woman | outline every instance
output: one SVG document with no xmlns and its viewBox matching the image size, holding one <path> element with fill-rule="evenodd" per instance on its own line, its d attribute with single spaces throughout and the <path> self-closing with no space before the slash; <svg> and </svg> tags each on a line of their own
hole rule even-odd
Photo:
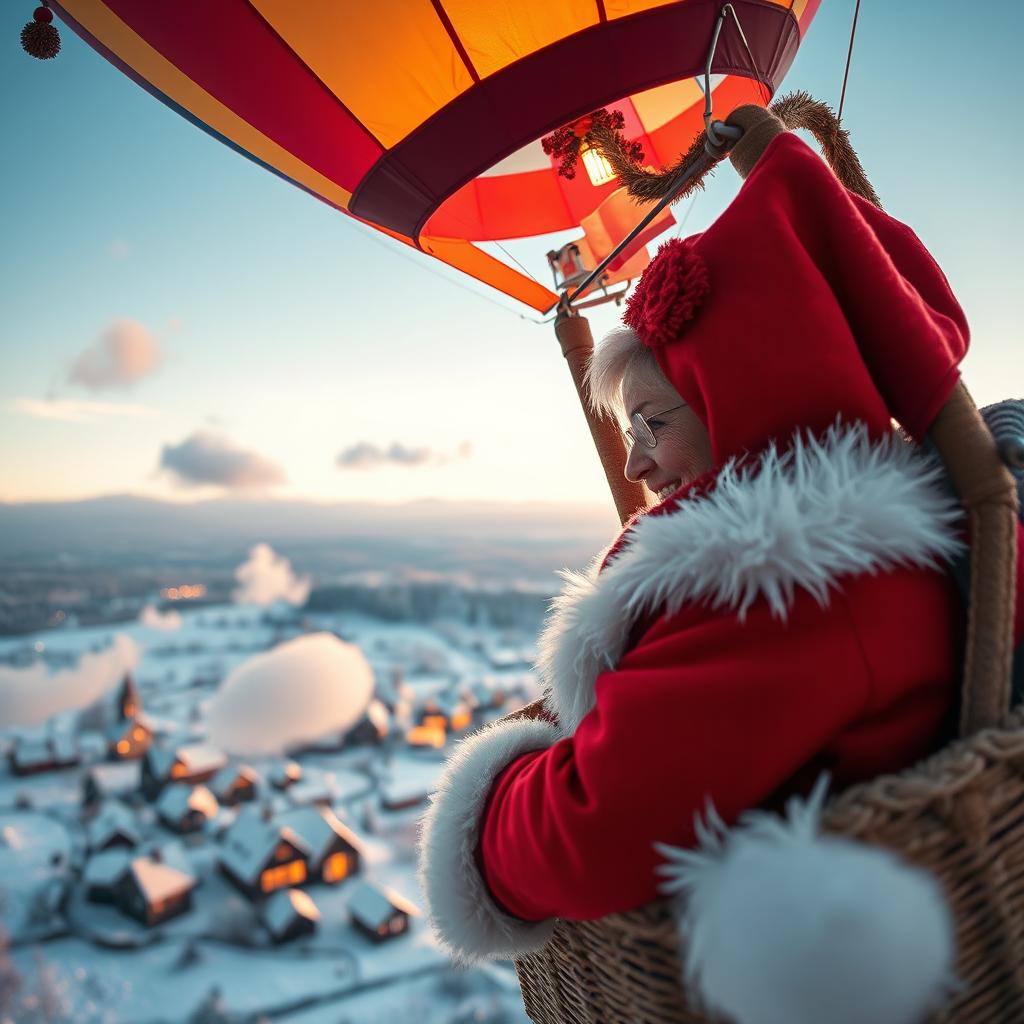
<svg viewBox="0 0 1024 1024">
<path fill-rule="evenodd" d="M 934 749 L 948 734 L 958 674 L 960 606 L 943 564 L 957 549 L 958 512 L 940 485 L 941 470 L 893 433 L 893 418 L 918 442 L 958 379 L 957 365 L 967 348 L 967 323 L 940 270 L 910 230 L 843 189 L 816 155 L 790 133 L 773 140 L 727 212 L 703 235 L 667 243 L 652 262 L 627 306 L 626 325 L 595 357 L 590 374 L 593 401 L 629 421 L 627 476 L 645 480 L 662 502 L 629 525 L 602 560 L 584 575 L 569 575 L 545 631 L 539 668 L 550 691 L 546 718 L 502 721 L 465 741 L 452 757 L 425 819 L 421 850 L 421 880 L 436 932 L 454 956 L 464 961 L 523 954 L 544 944 L 556 918 L 589 919 L 641 905 L 657 895 L 655 842 L 694 845 L 694 821 L 710 800 L 728 824 L 747 808 L 772 806 L 829 771 L 836 787 L 902 768 Z"/>
</svg>

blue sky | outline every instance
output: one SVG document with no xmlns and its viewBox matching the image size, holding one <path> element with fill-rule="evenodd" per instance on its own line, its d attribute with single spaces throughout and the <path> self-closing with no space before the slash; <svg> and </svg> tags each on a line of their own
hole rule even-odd
<svg viewBox="0 0 1024 1024">
<path fill-rule="evenodd" d="M 128 492 L 190 500 L 217 492 L 208 488 L 183 489 L 158 468 L 161 452 L 202 430 L 280 467 L 278 495 L 319 500 L 445 498 L 607 500 L 605 484 L 552 333 L 532 314 L 360 227 L 211 139 L 138 88 L 65 29 L 61 56 L 44 64 L 22 54 L 17 37 L 34 4 L 6 3 L 0 15 L 0 99 L 5 155 L 0 172 L 3 271 L 0 290 L 0 500 L 59 499 Z M 979 403 L 1023 393 L 1019 174 L 1024 151 L 1017 125 L 1024 6 L 1010 0 L 978 7 L 945 1 L 862 5 L 844 121 L 887 210 L 912 225 L 942 264 L 972 323 L 974 342 L 963 372 Z M 157 371 L 122 390 L 94 391 L 70 378 L 77 359 L 120 319 L 139 324 L 164 353 Z M 837 104 L 854 2 L 825 0 L 782 90 L 798 87 Z M 430 449 L 435 456 L 421 465 L 340 469 L 336 454 L 362 442 Z M 740 182 L 725 166 L 692 205 L 676 208 L 688 231 L 703 228 L 723 209 Z M 539 279 L 547 281 L 546 239 L 508 245 Z M 597 337 L 615 324 L 614 306 L 589 313 Z"/>
</svg>

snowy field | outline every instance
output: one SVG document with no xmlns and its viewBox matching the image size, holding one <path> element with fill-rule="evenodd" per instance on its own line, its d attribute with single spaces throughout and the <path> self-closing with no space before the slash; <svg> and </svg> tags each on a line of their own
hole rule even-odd
<svg viewBox="0 0 1024 1024">
<path fill-rule="evenodd" d="M 9 754 L 18 741 L 74 736 L 82 752 L 81 764 L 19 775 L 5 756 L 0 772 L 0 920 L 8 949 L 0 954 L 0 1020 L 99 1022 L 114 1024 L 272 1020 L 304 1024 L 415 1021 L 425 1024 L 525 1021 L 514 972 L 507 964 L 469 971 L 453 969 L 440 951 L 422 914 L 411 916 L 408 932 L 377 943 L 352 928 L 347 903 L 358 880 L 304 885 L 321 915 L 315 932 L 275 944 L 260 921 L 259 904 L 233 886 L 218 868 L 222 837 L 238 810 L 223 806 L 200 830 L 182 835 L 171 830 L 139 792 L 139 760 L 110 761 L 103 741 L 121 679 L 115 679 L 94 703 L 50 717 L 43 726 L 0 732 L 0 748 Z M 362 879 L 371 879 L 422 908 L 415 875 L 415 826 L 445 758 L 445 748 L 412 748 L 404 735 L 424 701 L 474 685 L 508 693 L 505 706 L 475 713 L 475 725 L 511 710 L 537 695 L 531 670 L 534 635 L 461 622 L 432 627 L 379 621 L 352 614 L 306 616 L 237 605 L 186 610 L 179 620 L 152 615 L 123 627 L 58 630 L 0 642 L 1 672 L 43 686 L 130 639 L 136 653 L 133 674 L 144 719 L 159 744 L 209 743 L 208 713 L 224 680 L 250 661 L 306 635 L 326 631 L 359 649 L 374 672 L 375 698 L 387 705 L 389 734 L 381 742 L 349 743 L 341 730 L 286 754 L 301 766 L 302 779 L 282 790 L 268 783 L 285 761 L 282 754 L 240 757 L 258 778 L 256 808 L 266 817 L 321 800 L 359 838 Z M 131 855 L 160 846 L 164 863 L 184 864 L 197 882 L 190 909 L 149 928 L 112 905 L 87 899 L 85 872 L 90 862 L 90 819 L 83 807 L 83 777 L 98 765 L 110 800 L 126 808 L 138 842 Z M 281 713 L 302 689 L 284 681 L 280 689 Z M 344 678 L 327 683 L 344 692 Z"/>
</svg>

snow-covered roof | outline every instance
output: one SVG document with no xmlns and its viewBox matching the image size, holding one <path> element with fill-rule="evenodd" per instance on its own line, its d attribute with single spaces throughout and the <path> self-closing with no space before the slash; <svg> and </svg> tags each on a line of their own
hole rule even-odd
<svg viewBox="0 0 1024 1024">
<path fill-rule="evenodd" d="M 137 727 L 144 729 L 148 734 L 152 735 L 153 730 L 149 722 L 139 715 L 136 719 L 120 719 L 109 724 L 104 731 L 104 735 L 109 742 L 115 742 L 125 737 Z"/>
<path fill-rule="evenodd" d="M 317 865 L 321 862 L 335 839 L 339 838 L 358 851 L 360 845 L 357 836 L 328 808 L 307 807 L 294 808 L 277 816 L 276 820 L 282 825 L 292 830 L 309 849 L 312 861 Z"/>
<path fill-rule="evenodd" d="M 311 897 L 301 889 L 290 888 L 276 891 L 264 904 L 261 915 L 262 921 L 274 937 L 280 937 L 297 917 L 318 923 L 321 914 Z"/>
<path fill-rule="evenodd" d="M 139 763 L 135 761 L 120 761 L 95 765 L 89 768 L 86 774 L 86 778 L 91 780 L 101 794 L 108 795 L 129 792 L 139 787 Z"/>
<path fill-rule="evenodd" d="M 357 881 L 352 885 L 347 905 L 350 913 L 369 929 L 376 930 L 390 919 L 396 911 L 405 913 L 410 916 L 419 916 L 419 909 L 408 900 L 374 882 L 363 879 Z"/>
<path fill-rule="evenodd" d="M 135 852 L 139 855 L 164 863 L 194 878 L 196 874 L 194 866 L 190 856 L 182 843 L 176 840 L 162 842 L 152 842 L 139 846 Z"/>
<path fill-rule="evenodd" d="M 49 743 L 45 738 L 31 737 L 20 737 L 16 739 L 12 754 L 13 761 L 16 766 L 22 768 L 28 768 L 53 763 L 54 755 Z"/>
<path fill-rule="evenodd" d="M 154 777 L 161 779 L 169 777 L 171 769 L 176 761 L 176 749 L 172 746 L 162 744 L 150 746 L 145 755 L 145 761 Z"/>
<path fill-rule="evenodd" d="M 57 733 L 52 738 L 52 748 L 55 759 L 60 763 L 72 763 L 77 761 L 80 755 L 77 738 L 73 734 L 67 733 Z"/>
<path fill-rule="evenodd" d="M 88 860 L 83 875 L 83 881 L 88 886 L 112 886 L 124 875 L 128 868 L 132 855 L 126 850 L 122 848 L 113 848 L 97 853 Z"/>
<path fill-rule="evenodd" d="M 89 848 L 94 849 L 104 846 L 117 834 L 121 834 L 133 844 L 138 843 L 140 836 L 134 815 L 121 801 L 111 800 L 103 804 L 94 818 L 88 823 L 87 830 Z"/>
<path fill-rule="evenodd" d="M 158 813 L 167 820 L 178 820 L 191 811 L 198 811 L 208 819 L 216 815 L 219 806 L 215 797 L 206 786 L 200 785 L 194 786 L 187 783 L 176 783 L 165 787 L 156 804 Z"/>
<path fill-rule="evenodd" d="M 238 778 L 254 784 L 258 783 L 258 776 L 252 768 L 246 765 L 233 765 L 229 764 L 220 769 L 212 778 L 208 784 L 211 789 L 219 797 L 226 794 Z"/>
<path fill-rule="evenodd" d="M 208 744 L 200 743 L 180 745 L 176 751 L 176 757 L 185 767 L 189 773 L 194 774 L 219 771 L 227 764 L 227 758 L 223 751 Z"/>
<path fill-rule="evenodd" d="M 173 866 L 147 857 L 137 857 L 131 861 L 128 869 L 147 902 L 155 902 L 177 896 L 194 888 L 196 884 L 195 878 Z"/>
<path fill-rule="evenodd" d="M 297 762 L 292 760 L 284 760 L 273 765 L 268 772 L 268 776 L 274 785 L 283 786 L 293 784 L 302 778 L 303 773 L 301 765 Z"/>
<path fill-rule="evenodd" d="M 404 774 L 399 777 L 385 780 L 381 783 L 380 789 L 382 798 L 385 803 L 394 806 L 418 803 L 426 800 L 430 790 L 427 782 L 423 779 L 415 778 Z"/>
<path fill-rule="evenodd" d="M 286 792 L 291 803 L 296 806 L 322 804 L 332 804 L 334 797 L 333 789 L 325 779 L 304 779 L 287 788 Z"/>
<path fill-rule="evenodd" d="M 254 884 L 274 850 L 278 842 L 284 839 L 292 843 L 305 855 L 309 855 L 308 847 L 293 830 L 277 822 L 264 820 L 261 807 L 250 806 L 243 809 L 225 835 L 221 843 L 220 861 L 237 877 L 247 884 Z"/>
</svg>

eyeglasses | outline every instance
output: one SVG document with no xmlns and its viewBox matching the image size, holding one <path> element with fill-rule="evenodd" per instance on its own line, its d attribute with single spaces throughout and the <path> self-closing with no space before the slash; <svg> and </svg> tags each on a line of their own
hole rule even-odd
<svg viewBox="0 0 1024 1024">
<path fill-rule="evenodd" d="M 657 447 L 657 439 L 654 431 L 664 425 L 659 418 L 684 407 L 686 402 L 654 415 L 646 417 L 639 412 L 634 412 L 630 417 L 631 427 L 622 431 L 628 452 L 638 440 L 648 448 L 653 449 Z"/>
</svg>

